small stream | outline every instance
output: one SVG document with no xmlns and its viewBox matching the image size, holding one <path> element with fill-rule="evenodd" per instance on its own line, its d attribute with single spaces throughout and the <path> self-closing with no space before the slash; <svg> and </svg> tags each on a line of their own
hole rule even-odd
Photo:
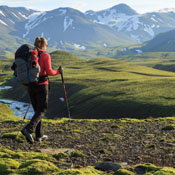
<svg viewBox="0 0 175 175">
<path fill-rule="evenodd" d="M 28 108 L 29 104 L 30 103 L 26 103 L 13 100 L 4 99 L 0 99 L 0 104 L 6 104 L 14 111 L 14 115 L 18 117 L 23 118 Z M 26 118 L 30 119 L 34 114 L 34 111 L 32 105 L 31 105 L 28 112 L 26 116 Z M 12 88 L 11 86 L 0 86 L 0 90 L 6 90 Z"/>
</svg>

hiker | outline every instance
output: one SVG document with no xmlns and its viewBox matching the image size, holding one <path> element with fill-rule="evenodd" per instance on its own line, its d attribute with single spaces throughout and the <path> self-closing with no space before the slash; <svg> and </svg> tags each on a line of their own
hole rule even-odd
<svg viewBox="0 0 175 175">
<path fill-rule="evenodd" d="M 47 41 L 45 38 L 41 37 L 37 37 L 35 40 L 34 45 L 37 51 L 37 52 L 32 53 L 35 57 L 38 51 L 39 59 L 40 70 L 39 77 L 39 82 L 28 86 L 28 91 L 31 101 L 33 108 L 35 112 L 34 115 L 30 121 L 21 131 L 22 133 L 26 138 L 29 143 L 34 143 L 34 139 L 31 133 L 35 133 L 35 140 L 37 141 L 41 141 L 45 140 L 49 137 L 48 136 L 43 134 L 42 123 L 42 119 L 44 116 L 47 110 L 48 106 L 48 90 L 49 85 L 48 76 L 54 76 L 59 74 L 62 73 L 63 69 L 62 68 L 57 70 L 52 70 L 51 62 L 51 58 L 49 54 L 47 52 L 46 54 L 47 45 Z M 38 59 L 35 59 L 35 64 Z"/>
</svg>

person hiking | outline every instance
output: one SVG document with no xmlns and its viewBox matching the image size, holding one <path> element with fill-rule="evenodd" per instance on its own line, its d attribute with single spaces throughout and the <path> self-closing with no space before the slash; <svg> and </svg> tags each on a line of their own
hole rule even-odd
<svg viewBox="0 0 175 175">
<path fill-rule="evenodd" d="M 21 133 L 25 136 L 27 141 L 32 144 L 33 142 L 34 144 L 34 139 L 31 133 L 35 133 L 35 140 L 38 141 L 42 141 L 48 138 L 48 136 L 43 134 L 42 123 L 42 119 L 44 116 L 47 110 L 48 106 L 48 95 L 49 85 L 48 76 L 54 76 L 59 74 L 62 73 L 63 69 L 53 70 L 52 67 L 50 54 L 46 53 L 47 45 L 47 41 L 45 38 L 41 37 L 37 37 L 35 40 L 34 45 L 38 53 L 38 61 L 40 66 L 39 81 L 37 84 L 32 84 L 28 86 L 28 91 L 31 101 L 34 111 L 35 112 L 29 123 L 21 130 Z"/>
</svg>

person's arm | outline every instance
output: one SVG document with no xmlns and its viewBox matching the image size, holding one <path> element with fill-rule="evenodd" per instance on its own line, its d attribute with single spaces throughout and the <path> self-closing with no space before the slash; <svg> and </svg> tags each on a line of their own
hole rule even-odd
<svg viewBox="0 0 175 175">
<path fill-rule="evenodd" d="M 52 76 L 60 74 L 59 70 L 53 70 L 52 67 L 51 62 L 51 58 L 49 54 L 45 53 L 44 52 L 42 56 L 44 57 L 44 59 L 43 57 L 45 70 L 47 75 Z"/>
</svg>

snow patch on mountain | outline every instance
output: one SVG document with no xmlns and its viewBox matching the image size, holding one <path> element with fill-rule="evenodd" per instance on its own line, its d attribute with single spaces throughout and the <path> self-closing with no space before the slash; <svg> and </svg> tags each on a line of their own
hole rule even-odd
<svg viewBox="0 0 175 175">
<path fill-rule="evenodd" d="M 19 21 L 20 19 L 15 13 L 11 12 Z"/>
<path fill-rule="evenodd" d="M 141 23 L 139 19 L 140 15 L 138 15 L 130 17 L 128 21 L 126 21 L 126 26 L 123 27 L 126 28 L 126 31 L 134 31 L 132 30 L 136 31 L 139 27 L 139 25 L 143 25 L 142 21 Z"/>
<path fill-rule="evenodd" d="M 0 24 L 1 23 L 4 25 L 8 26 L 4 21 L 0 20 Z"/>
<path fill-rule="evenodd" d="M 155 34 L 151 27 L 148 25 L 144 25 L 144 31 L 148 33 L 151 37 L 154 37 Z"/>
<path fill-rule="evenodd" d="M 136 52 L 139 53 L 143 53 L 143 51 L 139 49 L 136 49 Z"/>
<path fill-rule="evenodd" d="M 26 19 L 27 19 L 27 16 L 24 15 L 20 12 L 18 12 L 19 15 Z"/>
<path fill-rule="evenodd" d="M 129 31 L 129 32 L 134 30 L 134 31 L 138 29 L 139 27 L 139 25 L 143 25 L 142 21 L 141 23 L 140 20 L 141 15 L 137 15 L 131 16 L 122 15 L 118 20 L 116 20 L 114 25 L 117 30 L 122 31 L 122 30 Z"/>
<path fill-rule="evenodd" d="M 151 16 L 151 20 L 155 21 L 153 22 L 159 22 L 157 20 L 152 17 Z"/>
<path fill-rule="evenodd" d="M 158 18 L 157 19 L 161 22 L 163 22 L 162 19 Z"/>
<path fill-rule="evenodd" d="M 87 48 L 84 46 L 82 46 L 78 44 L 74 44 L 74 46 L 76 49 L 85 50 Z"/>
<path fill-rule="evenodd" d="M 105 47 L 107 47 L 107 44 L 105 43 L 102 45 Z"/>
<path fill-rule="evenodd" d="M 30 30 L 34 29 L 34 28 L 40 24 L 40 23 L 45 21 L 47 19 L 42 17 L 44 17 L 45 14 L 46 16 L 46 12 L 36 12 L 32 14 L 28 17 L 28 21 L 25 25 L 26 32 L 27 33 L 23 34 L 23 38 L 24 38 L 29 34 Z"/>
<path fill-rule="evenodd" d="M 59 12 L 61 12 L 62 15 L 64 15 L 68 12 L 67 11 L 66 9 L 60 9 Z"/>
<path fill-rule="evenodd" d="M 15 24 L 15 22 L 10 19 L 9 19 L 11 23 Z"/>
<path fill-rule="evenodd" d="M 143 43 L 142 42 L 139 35 L 130 34 L 130 37 L 134 39 L 139 43 Z"/>
<path fill-rule="evenodd" d="M 63 45 L 64 45 L 63 41 L 61 40 L 60 39 L 60 44 Z"/>
<path fill-rule="evenodd" d="M 110 10 L 105 11 L 101 14 L 97 16 L 97 19 L 94 19 L 93 22 L 94 22 L 110 26 L 115 28 L 119 31 L 125 30 L 126 31 L 130 31 L 134 30 L 134 31 L 138 29 L 139 25 L 143 25 L 142 21 L 141 23 L 140 21 L 140 17 L 143 15 L 135 15 L 129 16 L 123 13 L 119 13 L 114 9 Z"/>
<path fill-rule="evenodd" d="M 117 13 L 117 11 L 113 9 L 112 10 L 108 10 L 104 12 L 100 15 L 97 16 L 97 21 L 98 23 L 108 25 L 112 27 L 114 26 L 118 26 L 117 25 L 119 22 L 128 20 L 129 16 L 125 15 L 127 14 L 121 13 Z"/>
<path fill-rule="evenodd" d="M 0 10 L 0 14 L 4 16 L 5 17 L 6 17 L 4 13 Z"/>
<path fill-rule="evenodd" d="M 72 26 L 74 20 L 72 19 L 68 16 L 67 15 L 64 19 L 64 32 L 71 26 Z"/>
</svg>

